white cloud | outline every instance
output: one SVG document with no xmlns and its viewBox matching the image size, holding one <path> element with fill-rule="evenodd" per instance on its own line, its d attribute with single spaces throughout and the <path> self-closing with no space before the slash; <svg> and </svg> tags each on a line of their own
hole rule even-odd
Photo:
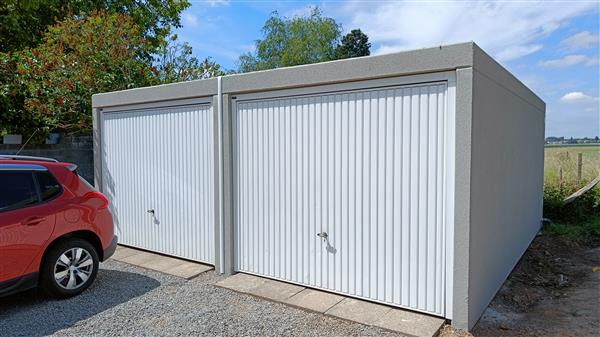
<svg viewBox="0 0 600 337">
<path fill-rule="evenodd" d="M 567 67 L 581 64 L 586 66 L 590 66 L 599 64 L 599 60 L 598 57 L 590 57 L 583 55 L 576 54 L 572 55 L 568 55 L 558 59 L 553 59 L 539 62 L 541 66 L 552 68 L 563 68 Z"/>
<path fill-rule="evenodd" d="M 224 6 L 225 6 L 229 5 L 230 1 L 228 0 L 208 0 L 207 2 L 211 7 Z"/>
<path fill-rule="evenodd" d="M 226 41 L 222 45 L 198 40 L 193 38 L 188 40 L 192 46 L 194 51 L 201 54 L 218 58 L 224 58 L 233 61 L 237 60 L 240 54 L 247 52 L 246 45 L 236 43 L 232 41 Z"/>
<path fill-rule="evenodd" d="M 597 48 L 600 41 L 600 37 L 596 34 L 592 34 L 591 32 L 587 31 L 582 31 L 571 36 L 565 39 L 560 42 L 560 46 L 564 49 L 570 50 L 587 49 L 594 47 Z"/>
<path fill-rule="evenodd" d="M 569 103 L 588 102 L 597 101 L 600 99 L 597 97 L 587 95 L 582 92 L 570 92 L 562 96 L 560 100 L 563 102 Z"/>
<path fill-rule="evenodd" d="M 461 42 L 474 41 L 501 61 L 512 60 L 536 52 L 542 48 L 539 39 L 548 35 L 575 17 L 597 9 L 597 4 L 591 2 L 555 3 L 519 2 L 463 2 L 351 2 L 328 9 L 344 19 L 346 28 L 360 28 L 367 33 L 373 43 L 380 46 L 373 54 L 379 54 L 401 50 L 412 49 Z"/>
<path fill-rule="evenodd" d="M 544 45 L 540 44 L 530 44 L 526 45 L 520 45 L 508 46 L 506 48 L 495 53 L 495 57 L 501 60 L 509 60 L 516 59 L 523 56 L 533 53 L 542 49 Z"/>
<path fill-rule="evenodd" d="M 198 19 L 195 15 L 188 12 L 184 12 L 182 16 L 183 25 L 186 26 L 194 28 L 197 28 L 198 26 Z"/>
</svg>

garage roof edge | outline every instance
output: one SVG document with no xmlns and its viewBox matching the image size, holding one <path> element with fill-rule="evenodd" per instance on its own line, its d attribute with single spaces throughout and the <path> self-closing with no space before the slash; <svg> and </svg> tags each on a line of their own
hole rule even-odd
<svg viewBox="0 0 600 337">
<path fill-rule="evenodd" d="M 545 112 L 545 102 L 515 76 L 477 45 L 473 44 L 473 68 L 477 71 L 496 83 L 515 94 L 534 106 L 538 110 Z"/>
<path fill-rule="evenodd" d="M 454 70 L 461 67 L 471 67 L 473 62 L 473 42 L 406 51 L 390 54 L 362 57 L 289 67 L 239 74 L 234 74 L 223 78 L 223 92 L 235 94 L 310 86 L 401 76 Z"/>
<path fill-rule="evenodd" d="M 223 93 L 235 94 L 302 87 L 345 82 L 446 71 L 473 66 L 473 58 L 474 42 L 469 42 L 388 54 L 347 59 L 246 73 L 222 76 Z M 97 94 L 92 96 L 92 108 L 99 108 L 200 97 L 212 96 L 217 94 L 217 78 L 190 81 Z"/>
<path fill-rule="evenodd" d="M 204 97 L 216 95 L 217 91 L 217 78 L 181 82 L 138 88 L 92 95 L 92 108 L 102 108 L 136 104 L 145 103 L 161 102 L 165 101 L 186 99 Z"/>
</svg>

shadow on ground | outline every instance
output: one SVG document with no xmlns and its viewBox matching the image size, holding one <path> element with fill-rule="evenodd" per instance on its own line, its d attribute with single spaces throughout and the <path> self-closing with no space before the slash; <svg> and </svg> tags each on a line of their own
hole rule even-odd
<svg viewBox="0 0 600 337">
<path fill-rule="evenodd" d="M 81 321 L 146 293 L 158 287 L 160 282 L 150 277 L 134 273 L 114 270 L 101 269 L 95 282 L 90 288 L 80 295 L 69 299 L 59 300 L 47 297 L 35 289 L 0 299 L 0 336 L 29 336 L 33 337 L 49 335 L 57 331 L 74 325 Z"/>
</svg>

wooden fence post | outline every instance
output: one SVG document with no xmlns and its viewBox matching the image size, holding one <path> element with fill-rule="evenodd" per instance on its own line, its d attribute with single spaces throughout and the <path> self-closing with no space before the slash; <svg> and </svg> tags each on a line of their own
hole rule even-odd
<svg viewBox="0 0 600 337">
<path fill-rule="evenodd" d="M 582 180 L 582 153 L 578 153 L 577 162 L 577 185 L 580 185 Z"/>
<path fill-rule="evenodd" d="M 562 167 L 560 167 L 559 172 L 559 186 L 561 186 L 562 188 L 563 182 L 563 171 Z"/>
</svg>

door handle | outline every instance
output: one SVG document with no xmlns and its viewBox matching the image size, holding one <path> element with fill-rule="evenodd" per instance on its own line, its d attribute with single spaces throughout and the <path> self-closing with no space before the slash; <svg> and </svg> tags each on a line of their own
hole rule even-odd
<svg viewBox="0 0 600 337">
<path fill-rule="evenodd" d="M 33 226 L 37 225 L 46 219 L 42 217 L 31 217 L 22 222 L 23 225 L 28 226 Z"/>
<path fill-rule="evenodd" d="M 327 241 L 328 239 L 328 233 L 326 232 L 321 232 L 316 234 L 318 235 L 317 236 L 321 238 L 323 241 Z"/>
</svg>

